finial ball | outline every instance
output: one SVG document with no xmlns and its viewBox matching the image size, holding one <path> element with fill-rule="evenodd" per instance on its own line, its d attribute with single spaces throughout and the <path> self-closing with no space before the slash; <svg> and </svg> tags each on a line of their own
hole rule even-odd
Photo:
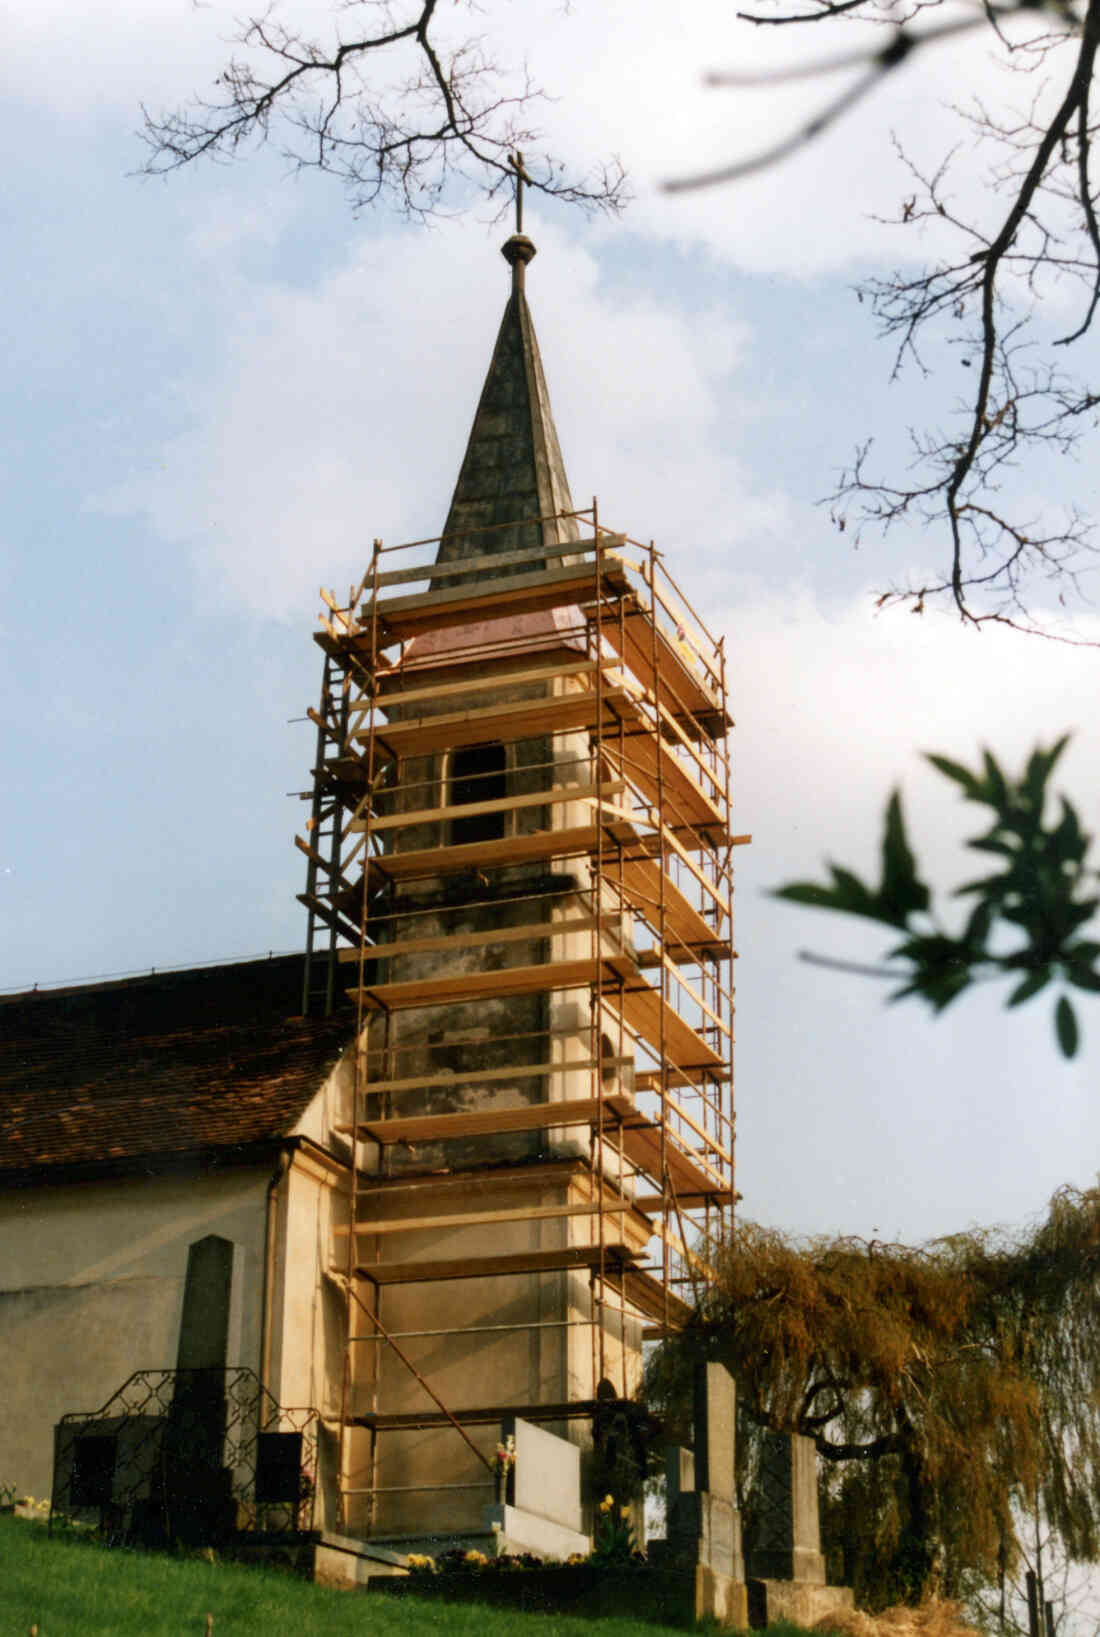
<svg viewBox="0 0 1100 1637">
<path fill-rule="evenodd" d="M 514 234 L 501 246 L 501 253 L 512 268 L 518 263 L 525 265 L 531 261 L 536 254 L 536 248 L 532 240 L 523 234 Z"/>
</svg>

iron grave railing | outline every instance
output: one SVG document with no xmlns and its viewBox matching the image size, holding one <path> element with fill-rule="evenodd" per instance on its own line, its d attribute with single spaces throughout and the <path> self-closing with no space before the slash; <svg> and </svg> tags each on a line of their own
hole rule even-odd
<svg viewBox="0 0 1100 1637">
<path fill-rule="evenodd" d="M 51 1515 L 95 1524 L 108 1539 L 151 1545 L 223 1543 L 238 1534 L 301 1535 L 314 1529 L 319 1413 L 313 1408 L 289 1409 L 279 1405 L 250 1368 L 136 1371 L 98 1412 L 65 1414 L 56 1427 Z"/>
</svg>

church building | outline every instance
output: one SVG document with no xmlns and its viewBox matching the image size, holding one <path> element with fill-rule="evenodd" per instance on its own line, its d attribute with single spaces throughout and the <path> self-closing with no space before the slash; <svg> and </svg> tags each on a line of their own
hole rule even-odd
<svg viewBox="0 0 1100 1637">
<path fill-rule="evenodd" d="M 497 1536 L 525 1546 L 515 1475 L 495 1452 L 512 1428 L 539 1429 L 571 1444 L 585 1473 L 599 1417 L 637 1395 L 644 1344 L 682 1326 L 709 1281 L 708 1248 L 727 1234 L 733 1206 L 732 864 L 727 707 L 723 651 L 669 575 L 662 554 L 573 505 L 525 291 L 534 243 L 518 231 L 503 246 L 512 284 L 445 526 L 437 541 L 375 547 L 350 602 L 325 593 L 310 821 L 297 843 L 305 862 L 305 954 L 0 999 L 0 1371 L 0 1473 L 39 1496 L 54 1484 L 55 1428 L 67 1414 L 100 1415 L 99 1449 L 64 1457 L 64 1482 L 113 1505 L 151 1507 L 146 1478 L 120 1489 L 121 1449 L 136 1427 L 178 1423 L 189 1370 L 226 1371 L 226 1386 L 200 1414 L 237 1528 L 273 1528 L 269 1506 L 294 1494 L 294 1523 L 398 1552 L 432 1537 L 481 1538 L 496 1506 Z M 241 1381 L 248 1381 L 249 1454 L 226 1454 Z M 555 1536 L 563 1555 L 592 1529 L 589 1504 Z"/>
</svg>

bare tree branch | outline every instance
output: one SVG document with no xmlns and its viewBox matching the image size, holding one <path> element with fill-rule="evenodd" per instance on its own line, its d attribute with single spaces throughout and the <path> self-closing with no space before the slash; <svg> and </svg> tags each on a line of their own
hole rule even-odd
<svg viewBox="0 0 1100 1637">
<path fill-rule="evenodd" d="M 586 177 L 570 175 L 552 152 L 532 153 L 541 138 L 530 117 L 544 95 L 523 71 L 506 74 L 487 54 L 481 38 L 471 35 L 451 46 L 439 43 L 438 0 L 421 0 L 399 20 L 399 8 L 387 0 L 351 0 L 334 18 L 334 39 L 327 46 L 281 23 L 274 5 L 245 21 L 234 43 L 247 54 L 232 57 L 217 80 L 218 96 L 158 115 L 143 107 L 143 138 L 149 150 L 143 170 L 150 175 L 165 174 L 201 159 L 228 160 L 270 140 L 296 169 L 315 169 L 343 182 L 355 211 L 386 202 L 410 217 L 426 218 L 443 210 L 450 195 L 469 191 L 499 202 L 513 179 L 508 155 L 519 145 L 527 149 L 530 186 L 587 210 L 618 211 L 627 201 L 625 172 L 614 158 Z M 345 37 L 346 19 L 365 26 Z"/>
<path fill-rule="evenodd" d="M 919 614 L 932 601 L 947 600 L 969 624 L 997 623 L 1031 634 L 1052 634 L 1028 612 L 1040 592 L 1082 594 L 1082 575 L 1095 549 L 1092 520 L 1070 506 L 1020 504 L 1019 469 L 1047 452 L 1066 456 L 1096 423 L 1100 389 L 1065 372 L 1050 349 L 1069 347 L 1090 331 L 1100 304 L 1100 224 L 1090 162 L 1095 125 L 1089 103 L 1100 41 L 1100 0 L 1019 0 L 1004 6 L 985 0 L 966 14 L 929 18 L 946 0 L 913 0 L 899 5 L 833 0 L 793 10 L 776 0 L 777 14 L 739 13 L 750 23 L 776 26 L 851 21 L 889 26 L 889 42 L 767 76 L 710 75 L 711 85 L 766 84 L 847 69 L 857 77 L 780 143 L 729 165 L 665 185 L 672 192 L 735 179 L 774 164 L 815 139 L 914 55 L 985 25 L 992 30 L 1005 67 L 1026 74 L 1042 68 L 1045 81 L 1026 116 L 999 117 L 980 104 L 960 113 L 991 154 L 985 190 L 960 207 L 946 188 L 954 152 L 930 176 L 913 164 L 894 141 L 914 188 L 889 225 L 931 224 L 958 249 L 939 264 L 866 281 L 859 289 L 895 350 L 894 376 L 908 365 L 930 375 L 933 344 L 950 343 L 972 386 L 950 405 L 944 425 L 911 432 L 909 469 L 893 480 L 873 468 L 870 441 L 861 446 L 828 502 L 838 530 L 851 526 L 856 544 L 871 527 L 882 534 L 905 522 L 947 534 L 944 572 L 908 587 L 891 586 L 879 598 L 880 606 L 900 600 Z M 1056 282 L 1086 290 L 1079 316 L 1068 333 L 1053 340 L 1044 334 L 1044 307 Z M 1040 94 L 1060 71 L 1063 85 L 1057 103 L 1045 108 Z M 1007 200 L 995 228 L 984 225 L 991 195 Z"/>
</svg>

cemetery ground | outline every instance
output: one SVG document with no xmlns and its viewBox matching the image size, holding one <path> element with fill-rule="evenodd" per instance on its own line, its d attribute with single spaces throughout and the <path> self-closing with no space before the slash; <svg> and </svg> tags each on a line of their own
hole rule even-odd
<svg viewBox="0 0 1100 1637">
<path fill-rule="evenodd" d="M 476 1604 L 450 1604 L 407 1597 L 398 1600 L 318 1586 L 284 1573 L 198 1557 L 176 1557 L 102 1546 L 88 1539 L 48 1534 L 43 1524 L 5 1515 L 0 1518 L 0 1633 L 23 1637 L 36 1625 L 38 1637 L 206 1637 L 210 1615 L 209 1637 L 377 1637 L 417 1637 L 426 1632 L 445 1637 L 589 1637 L 597 1625 L 601 1637 L 639 1637 L 637 1616 L 600 1618 L 519 1612 Z M 796 1627 L 774 1626 L 769 1637 L 803 1637 Z M 643 1629 L 657 1637 L 676 1628 L 647 1624 Z"/>
</svg>

